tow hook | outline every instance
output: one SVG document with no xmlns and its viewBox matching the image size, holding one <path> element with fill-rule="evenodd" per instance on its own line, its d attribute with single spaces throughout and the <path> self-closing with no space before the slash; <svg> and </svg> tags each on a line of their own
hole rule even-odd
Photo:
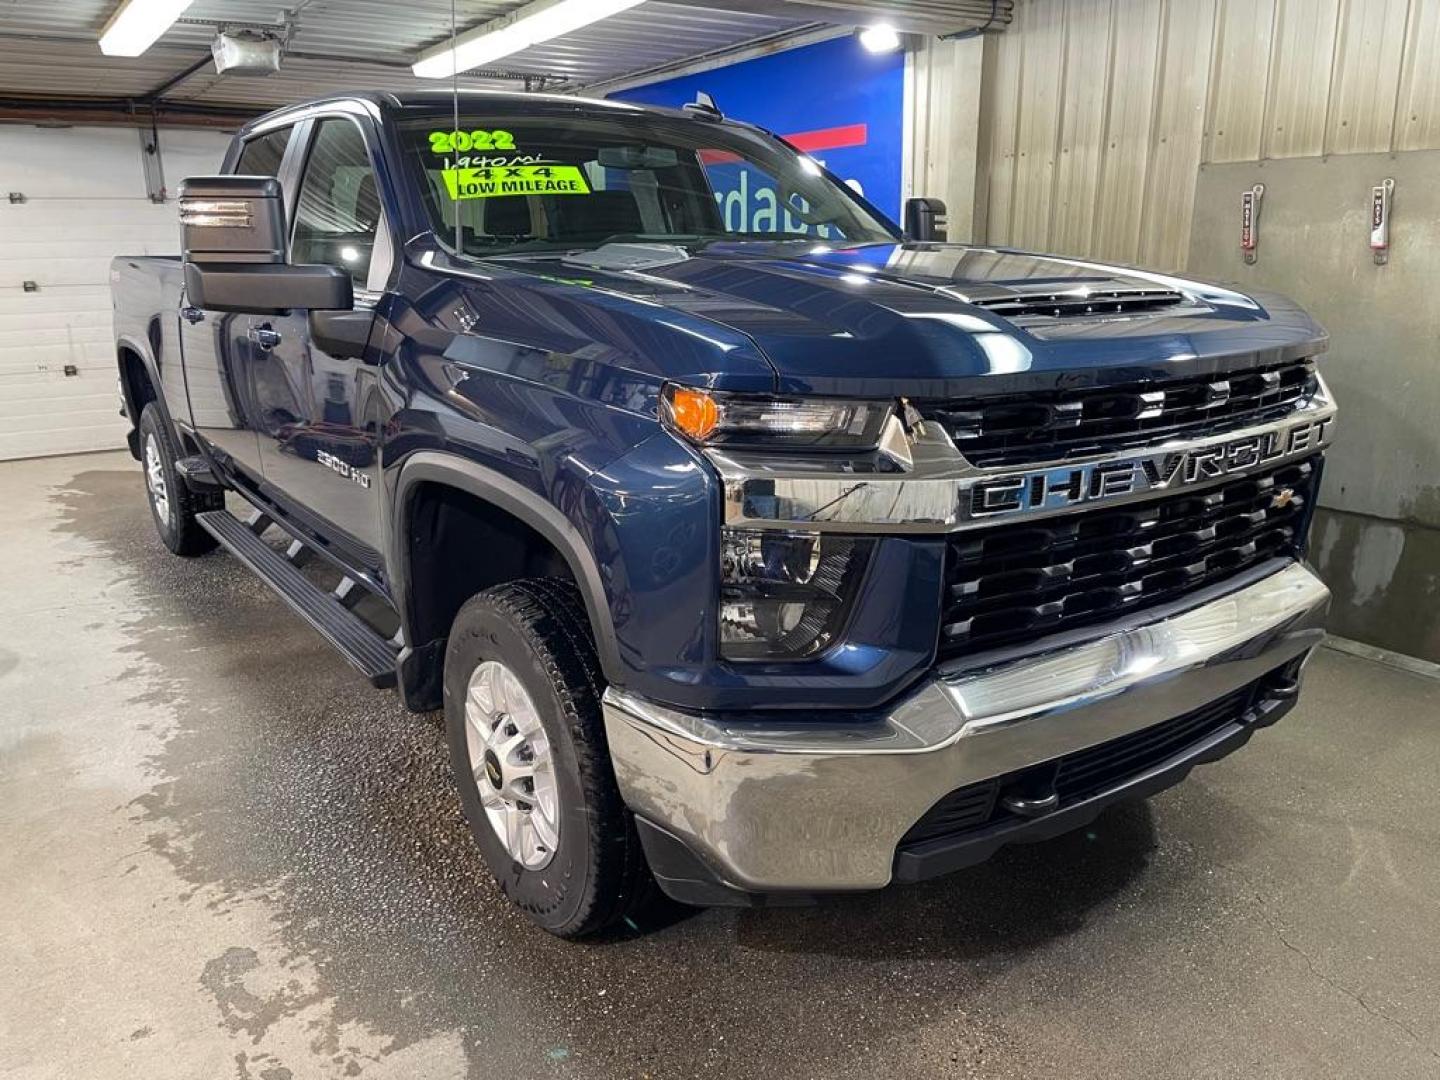
<svg viewBox="0 0 1440 1080">
<path fill-rule="evenodd" d="M 1001 793 L 999 803 L 1008 811 L 1017 816 L 1027 818 L 1037 818 L 1049 813 L 1057 808 L 1060 800 L 1055 785 L 1057 770 L 1053 763 L 1036 770 L 1031 770 L 1021 776 Z"/>
<path fill-rule="evenodd" d="M 1275 722 L 1287 709 L 1289 703 L 1298 697 L 1300 686 L 1300 671 L 1304 661 L 1303 657 L 1294 660 L 1265 677 L 1261 682 L 1253 705 L 1241 718 L 1241 722 L 1255 728 L 1267 727 Z"/>
</svg>

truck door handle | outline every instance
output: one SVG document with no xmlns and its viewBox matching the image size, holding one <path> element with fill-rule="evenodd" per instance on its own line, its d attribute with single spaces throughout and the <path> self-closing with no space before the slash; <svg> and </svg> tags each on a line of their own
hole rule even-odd
<svg viewBox="0 0 1440 1080">
<path fill-rule="evenodd" d="M 277 331 L 267 326 L 257 327 L 251 326 L 247 334 L 248 338 L 262 350 L 268 351 L 282 342 L 282 335 Z"/>
<path fill-rule="evenodd" d="M 204 320 L 205 314 L 203 310 L 192 306 L 186 306 L 181 308 L 180 313 L 181 317 L 191 324 L 195 324 Z"/>
</svg>

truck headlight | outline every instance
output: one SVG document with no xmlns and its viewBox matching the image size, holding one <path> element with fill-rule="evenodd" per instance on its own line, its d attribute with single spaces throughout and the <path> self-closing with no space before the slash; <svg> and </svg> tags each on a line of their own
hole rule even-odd
<svg viewBox="0 0 1440 1080">
<path fill-rule="evenodd" d="M 875 543 L 871 539 L 804 533 L 725 529 L 721 539 L 720 652 L 728 660 L 799 659 L 818 654 L 840 636 Z"/>
<path fill-rule="evenodd" d="M 893 410 L 893 403 L 839 399 L 760 396 L 717 392 L 667 384 L 662 392 L 660 410 L 664 424 L 694 442 L 714 446 L 824 450 L 870 450 L 878 446 L 885 422 Z"/>
</svg>

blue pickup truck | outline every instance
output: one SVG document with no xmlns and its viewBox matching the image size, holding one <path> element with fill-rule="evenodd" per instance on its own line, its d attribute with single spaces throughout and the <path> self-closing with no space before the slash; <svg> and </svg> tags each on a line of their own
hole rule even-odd
<svg viewBox="0 0 1440 1080">
<path fill-rule="evenodd" d="M 1336 410 L 1316 365 L 1327 336 L 1292 302 L 1138 270 L 940 241 L 934 200 L 914 200 L 904 231 L 816 162 L 766 131 L 726 119 L 708 102 L 674 111 L 554 95 L 348 95 L 279 110 L 241 129 L 218 176 L 188 179 L 181 194 L 182 257 L 118 257 L 111 271 L 123 403 L 159 537 L 178 556 L 228 548 L 377 686 L 395 686 L 411 710 L 444 710 L 459 797 L 479 847 L 504 892 L 540 926 L 565 937 L 603 930 L 663 894 L 691 904 L 778 905 L 927 878 L 1087 823 L 1113 801 L 1150 795 L 1239 746 L 1294 705 L 1303 664 L 1322 638 L 1328 592 L 1301 560 Z"/>
</svg>

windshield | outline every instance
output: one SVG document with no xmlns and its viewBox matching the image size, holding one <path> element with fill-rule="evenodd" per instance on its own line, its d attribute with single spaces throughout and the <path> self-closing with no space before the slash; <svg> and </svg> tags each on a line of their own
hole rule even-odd
<svg viewBox="0 0 1440 1080">
<path fill-rule="evenodd" d="M 458 215 L 464 254 L 487 256 L 519 251 L 587 249 L 622 241 L 701 245 L 724 239 L 839 241 L 849 243 L 894 243 L 892 227 L 822 172 L 816 162 L 755 131 L 715 122 L 626 113 L 618 116 L 502 117 L 462 114 L 458 131 L 450 115 L 436 114 L 398 124 L 402 153 L 420 178 L 426 211 L 439 241 L 453 249 Z"/>
</svg>

